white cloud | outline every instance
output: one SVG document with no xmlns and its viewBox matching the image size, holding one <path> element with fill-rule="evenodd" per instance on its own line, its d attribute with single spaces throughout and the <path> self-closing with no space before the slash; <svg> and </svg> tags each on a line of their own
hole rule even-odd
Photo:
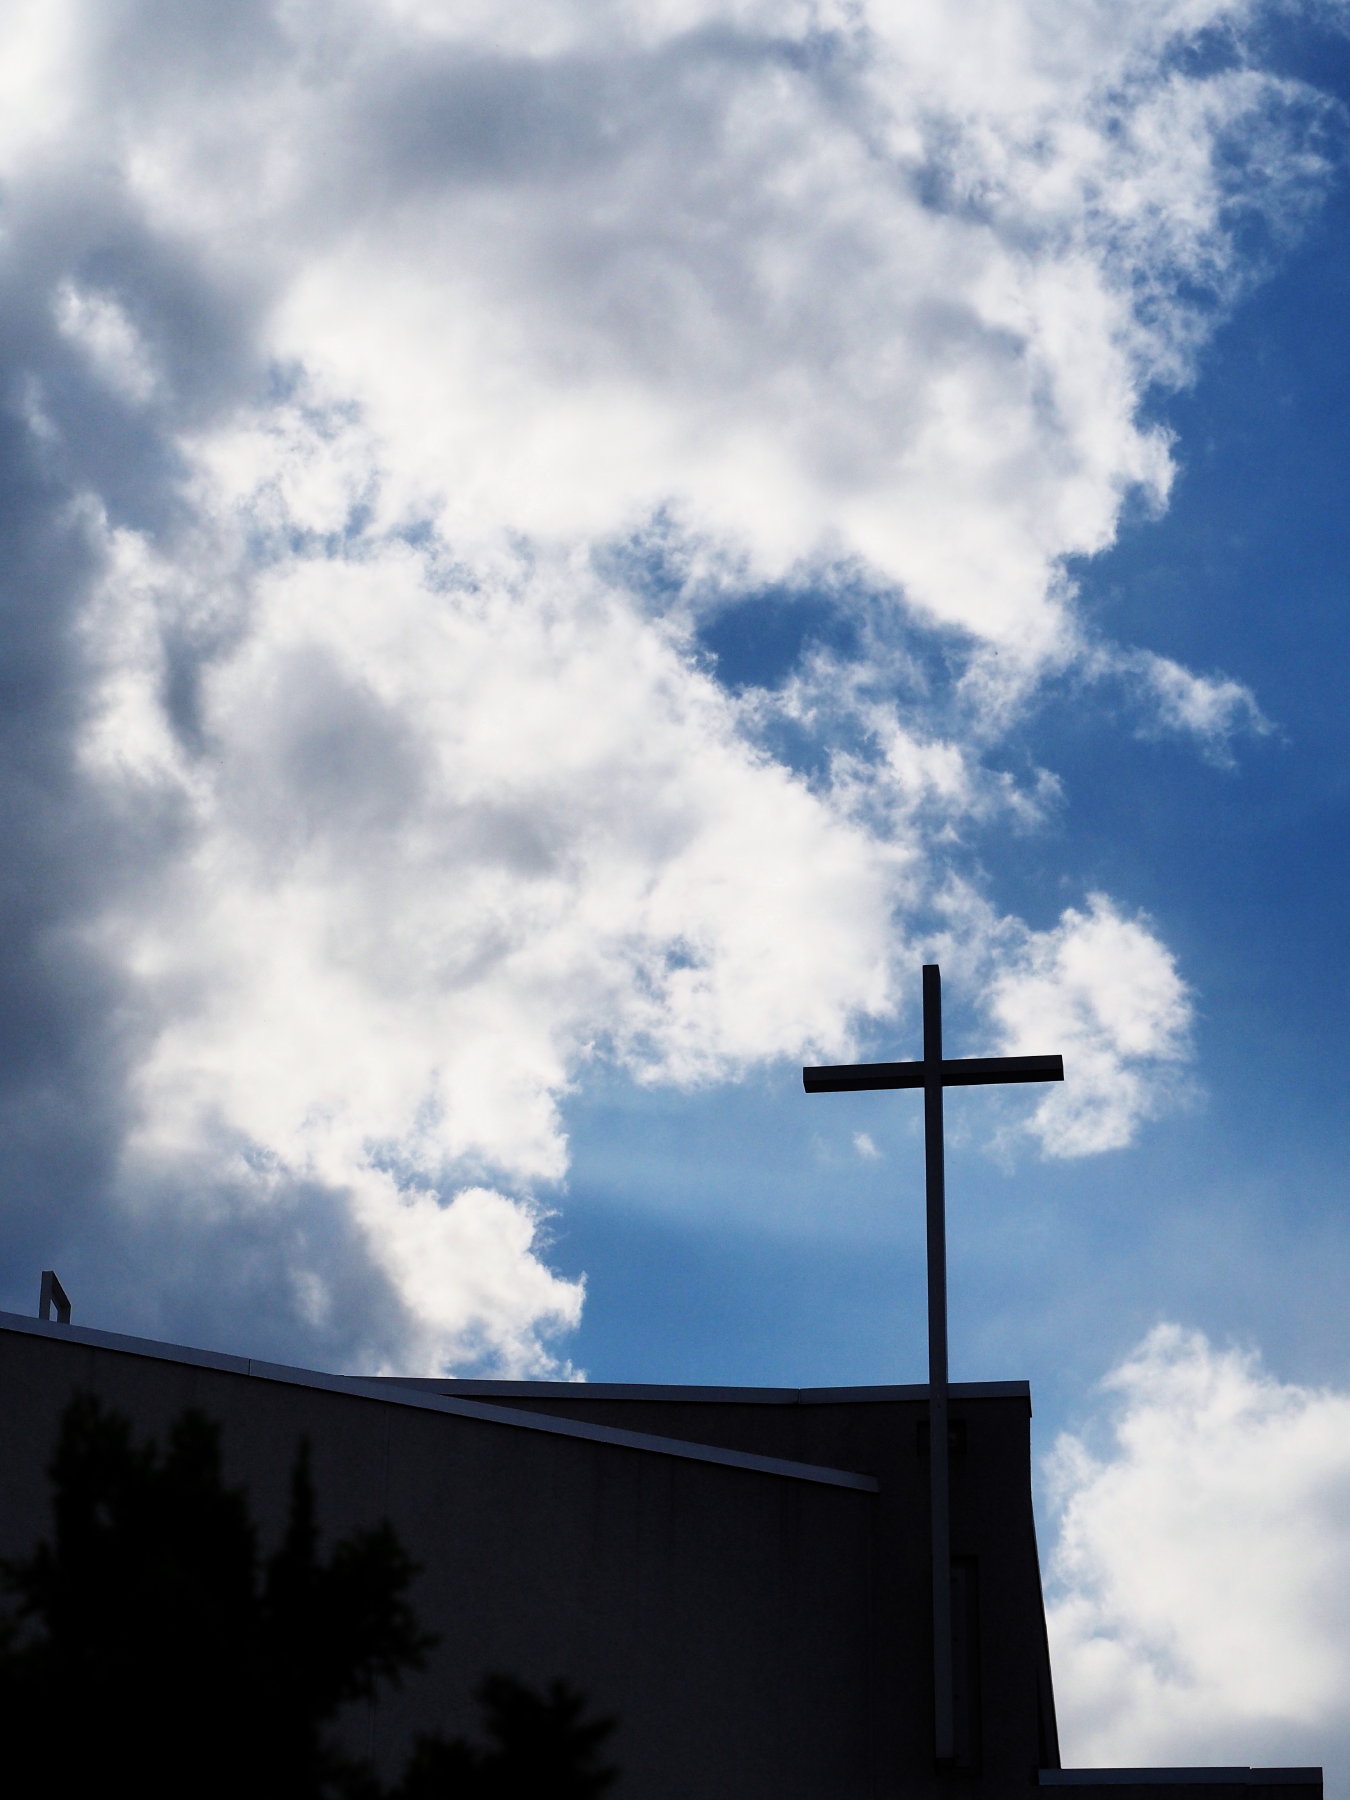
<svg viewBox="0 0 1350 1800">
<path fill-rule="evenodd" d="M 1328 1795 L 1346 1794 L 1350 1718 L 1350 1395 L 1279 1382 L 1252 1352 L 1216 1348 L 1201 1334 L 1162 1324 L 1106 1380 L 1111 1442 L 1097 1454 L 1081 1438 L 1061 1437 L 1048 1466 L 1059 1534 L 1049 1564 L 1051 1645 L 1064 1760 L 1068 1766 L 1231 1763 L 1274 1766 L 1326 1762 Z"/>
<path fill-rule="evenodd" d="M 259 1146 L 288 1174 L 345 1192 L 381 1263 L 396 1274 L 417 1342 L 453 1362 L 467 1336 L 488 1334 L 512 1368 L 532 1367 L 503 1281 L 498 1324 L 455 1311 L 472 1279 L 433 1283 L 412 1274 L 480 1252 L 490 1236 L 462 1228 L 485 1204 L 463 1192 L 439 1215 L 424 1194 L 488 1170 L 520 1187 L 561 1178 L 568 1162 L 558 1103 L 596 1054 L 618 1058 L 643 1079 L 704 1080 L 813 1041 L 838 1051 L 854 1012 L 883 1010 L 889 997 L 891 899 L 885 854 L 802 783 L 740 741 L 733 702 L 618 595 L 573 566 L 528 566 L 467 580 L 402 544 L 354 557 L 289 559 L 253 584 L 248 624 L 202 677 L 196 750 L 180 744 L 162 719 L 164 673 L 152 619 L 174 611 L 173 576 L 123 533 L 85 640 L 103 669 L 84 754 L 113 805 L 175 812 L 181 835 L 170 866 L 101 910 L 91 933 L 104 954 L 134 975 L 146 1046 L 134 1076 L 127 1171 L 189 1169 L 225 1134 Z M 573 1304 L 528 1255 L 535 1210 L 523 1199 L 510 1260 L 544 1330 Z M 388 1157 L 416 1184 L 400 1204 L 375 1168 Z M 490 1219 L 505 1231 L 507 1201 L 496 1194 Z"/>
<path fill-rule="evenodd" d="M 483 1186 L 461 1189 L 446 1205 L 434 1192 L 401 1186 L 368 1172 L 355 1180 L 354 1214 L 367 1237 L 373 1259 L 390 1276 L 410 1315 L 411 1329 L 404 1333 L 395 1374 L 417 1367 L 490 1367 L 520 1377 L 571 1375 L 571 1366 L 554 1356 L 549 1339 L 577 1326 L 582 1308 L 584 1281 L 563 1281 L 540 1260 L 540 1210 Z"/>
<path fill-rule="evenodd" d="M 1225 676 L 1199 676 L 1168 658 L 1140 652 L 1141 669 L 1157 697 L 1159 723 L 1174 730 L 1189 731 L 1212 746 L 1219 755 L 1226 755 L 1229 737 L 1242 730 L 1265 732 L 1271 728 L 1248 687 Z"/>
<path fill-rule="evenodd" d="M 139 975 L 162 1027 L 140 1076 L 146 1137 L 180 1145 L 196 1115 L 215 1112 L 293 1161 L 333 1179 L 367 1143 L 394 1140 L 425 1170 L 473 1158 L 522 1180 L 557 1178 L 566 1166 L 555 1101 L 593 1046 L 607 1047 L 648 1076 L 692 1080 L 816 1040 L 839 1047 L 849 1014 L 887 1004 L 890 917 L 884 857 L 800 782 L 738 741 L 733 704 L 622 600 L 574 569 L 522 570 L 493 584 L 445 579 L 418 552 L 397 545 L 359 560 L 291 562 L 256 584 L 249 630 L 203 681 L 200 728 L 209 753 L 181 756 L 170 774 L 192 815 L 192 847 L 155 892 L 101 918 L 103 938 Z M 128 688 L 154 691 L 162 671 L 118 656 L 110 644 L 107 695 L 90 750 L 116 782 L 141 753 Z M 120 633 L 134 599 L 103 609 Z"/>
<path fill-rule="evenodd" d="M 1169 952 L 1142 919 L 1125 917 L 1104 895 L 1092 895 L 1086 913 L 1068 908 L 1053 929 L 1025 933 L 991 984 L 987 1006 L 1001 1031 L 1003 1052 L 1012 1054 L 1062 1053 L 1066 1080 L 1046 1090 L 1028 1125 L 1050 1156 L 1073 1156 L 1115 1149 L 1129 1142 L 1139 1123 L 1176 1096 L 1175 1067 L 1187 1058 L 1192 1013 L 1188 991 Z"/>
<path fill-rule="evenodd" d="M 1172 51 L 1211 24 L 1240 29 L 1250 9 L 1213 0 L 895 6 L 682 0 L 516 7 L 296 0 L 280 10 L 185 8 L 175 29 L 152 7 L 19 9 L 9 44 L 53 106 L 2 129 L 15 342 L 36 462 L 103 567 L 68 638 L 84 656 L 73 714 L 87 802 L 124 850 L 86 899 L 81 941 L 104 959 L 130 1047 L 113 1116 L 123 1191 L 207 1188 L 242 1144 L 274 1182 L 323 1191 L 394 1285 L 419 1356 L 454 1362 L 469 1341 L 532 1369 L 579 1299 L 543 1265 L 534 1190 L 566 1174 L 565 1097 L 605 1058 L 645 1081 L 727 1079 L 762 1058 L 843 1050 L 860 1021 L 894 1007 L 894 967 L 978 825 L 1036 829 L 1058 796 L 1052 773 L 1017 780 L 992 765 L 1001 729 L 1039 678 L 1087 655 L 1064 560 L 1109 545 L 1125 496 L 1166 497 L 1171 448 L 1141 405 L 1149 384 L 1186 379 L 1217 305 L 1241 284 L 1233 224 L 1246 208 L 1277 224 L 1319 189 L 1315 101 L 1246 67 L 1186 74 Z M 997 921 L 968 947 L 996 968 L 992 1008 L 1009 1047 L 1062 1047 L 1073 1073 L 1032 1126 L 1052 1154 L 1079 1154 L 1127 1142 L 1186 1050 L 1186 989 L 1152 931 L 1102 897 L 1046 934 Z M 859 625 L 857 654 L 819 655 L 772 697 L 719 687 L 696 648 L 699 621 L 774 580 L 831 594 Z M 1243 715 L 1245 691 L 1138 652 L 1162 718 L 1216 743 Z M 941 694 L 909 648 L 920 640 L 947 659 Z M 810 739 L 795 760 L 774 733 Z"/>
<path fill-rule="evenodd" d="M 361 402 L 398 475 L 390 495 L 433 510 L 457 544 L 503 522 L 540 537 L 622 533 L 665 505 L 689 530 L 740 546 L 754 578 L 773 579 L 818 552 L 858 556 L 924 615 L 995 645 L 1021 671 L 1068 652 L 1060 559 L 1106 546 L 1126 490 L 1164 494 L 1171 475 L 1166 437 L 1136 417 L 1142 381 L 1184 364 L 1193 326 L 1177 304 L 1138 314 L 1134 282 L 1213 281 L 1227 271 L 1222 141 L 1261 132 L 1281 90 L 1245 72 L 1186 82 L 1146 68 L 1172 32 L 1233 15 L 1227 8 L 1163 10 L 1132 32 L 1083 7 L 1085 62 L 1075 65 L 1035 9 L 989 8 L 994 42 L 942 24 L 930 9 L 823 15 L 824 41 L 743 10 L 721 15 L 731 31 L 691 32 L 686 18 L 630 9 L 645 30 L 615 39 L 600 20 L 560 58 L 518 56 L 482 18 L 427 61 L 365 34 L 310 98 L 309 128 L 334 161 L 297 170 L 291 208 L 333 224 L 303 232 L 304 261 L 284 268 L 269 345 Z M 178 169 L 155 196 L 182 229 L 218 217 L 214 194 L 185 209 Z"/>
<path fill-rule="evenodd" d="M 143 404 L 153 396 L 157 379 L 132 323 L 116 300 L 94 292 L 83 291 L 66 281 L 57 290 L 54 310 L 59 330 L 82 348 L 98 375 L 133 403 Z"/>
<path fill-rule="evenodd" d="M 76 0 L 15 0 L 0 20 L 0 167 L 9 167 L 25 154 L 58 138 L 69 129 L 76 99 L 72 75 L 78 64 L 83 10 Z"/>
<path fill-rule="evenodd" d="M 1113 647 L 1090 652 L 1083 658 L 1084 671 L 1097 678 L 1122 680 L 1143 708 L 1141 735 L 1179 734 L 1193 736 L 1211 762 L 1231 767 L 1233 739 L 1245 735 L 1268 735 L 1273 728 L 1248 686 L 1222 674 L 1200 675 L 1173 660 L 1150 651 Z"/>
<path fill-rule="evenodd" d="M 1183 78 L 1166 51 L 1206 26 L 1242 23 L 1246 5 L 1164 4 L 1126 18 L 1099 1 L 1054 10 L 1010 0 L 947 18 L 942 7 L 663 7 L 633 3 L 554 16 L 530 44 L 494 9 L 404 12 L 395 22 L 382 4 L 290 9 L 271 64 L 228 70 L 189 125 L 179 92 L 144 84 L 130 112 L 129 192 L 159 232 L 252 262 L 272 289 L 262 347 L 362 406 L 389 463 L 388 504 L 429 510 L 458 546 L 509 528 L 566 541 L 627 531 L 664 506 L 691 530 L 737 544 L 763 580 L 818 552 L 858 556 L 924 615 L 974 634 L 1025 673 L 1071 648 L 1060 561 L 1108 545 L 1126 491 L 1164 495 L 1171 476 L 1167 437 L 1138 417 L 1142 385 L 1188 371 L 1200 326 L 1179 285 L 1227 290 L 1235 274 L 1228 227 L 1235 206 L 1294 211 L 1316 158 L 1279 128 L 1296 92 L 1247 69 Z M 1241 139 L 1247 188 L 1225 149 Z"/>
</svg>

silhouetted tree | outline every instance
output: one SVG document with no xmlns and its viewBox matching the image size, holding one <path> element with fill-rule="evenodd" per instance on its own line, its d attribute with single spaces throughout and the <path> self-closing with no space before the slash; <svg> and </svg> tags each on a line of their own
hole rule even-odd
<svg viewBox="0 0 1350 1800">
<path fill-rule="evenodd" d="M 185 1412 L 171 1427 L 166 1451 L 134 1442 L 129 1421 L 82 1395 L 64 1413 L 52 1465 L 54 1533 L 28 1557 L 0 1564 L 0 1581 L 18 1604 L 0 1623 L 0 1739 L 10 1780 L 53 1792 L 90 1793 L 124 1785 L 147 1800 L 242 1800 L 384 1799 L 370 1766 L 340 1752 L 326 1735 L 341 1710 L 422 1665 L 434 1639 L 421 1631 L 405 1596 L 416 1569 L 387 1523 L 355 1533 L 321 1556 L 308 1446 L 302 1444 L 294 1467 L 286 1526 L 278 1549 L 263 1560 L 244 1494 L 222 1481 L 219 1428 L 198 1411 Z M 423 1737 L 393 1798 L 403 1800 L 591 1800 L 615 1779 L 596 1759 L 611 1721 L 585 1721 L 583 1697 L 559 1682 L 543 1697 L 505 1676 L 493 1676 L 480 1689 L 489 1748 Z"/>
<path fill-rule="evenodd" d="M 320 1557 L 308 1449 L 302 1446 L 292 1477 L 289 1516 L 280 1548 L 260 1566 L 256 1534 L 243 1493 L 223 1484 L 218 1427 L 194 1410 L 173 1423 L 166 1452 L 134 1443 L 128 1421 L 83 1395 L 67 1407 L 51 1469 L 55 1531 L 31 1556 L 2 1565 L 0 1578 L 19 1603 L 0 1668 L 0 1713 L 6 1745 L 29 1761 L 39 1786 L 57 1776 L 87 1792 L 128 1776 L 141 1794 L 319 1796 L 336 1790 L 358 1773 L 322 1736 L 343 1705 L 420 1665 L 432 1640 L 420 1632 L 404 1595 L 415 1570 L 387 1524 L 354 1534 Z"/>
<path fill-rule="evenodd" d="M 585 1697 L 563 1681 L 555 1681 L 543 1697 L 509 1676 L 489 1675 L 478 1691 L 490 1747 L 479 1751 L 462 1739 L 449 1742 L 437 1737 L 420 1737 L 402 1783 L 394 1790 L 393 1800 L 504 1800 L 592 1800 L 614 1784 L 618 1771 L 599 1762 L 600 1748 L 616 1727 L 614 1719 L 584 1719 Z"/>
</svg>

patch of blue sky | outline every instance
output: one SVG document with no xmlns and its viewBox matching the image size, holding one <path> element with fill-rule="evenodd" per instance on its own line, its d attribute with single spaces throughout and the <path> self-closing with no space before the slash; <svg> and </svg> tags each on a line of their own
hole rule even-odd
<svg viewBox="0 0 1350 1800">
<path fill-rule="evenodd" d="M 696 633 L 699 646 L 710 657 L 718 680 L 735 693 L 751 687 L 780 688 L 814 650 L 822 649 L 847 662 L 857 659 L 860 649 L 859 620 L 835 596 L 816 592 L 772 589 L 733 599 L 701 622 Z"/>
</svg>

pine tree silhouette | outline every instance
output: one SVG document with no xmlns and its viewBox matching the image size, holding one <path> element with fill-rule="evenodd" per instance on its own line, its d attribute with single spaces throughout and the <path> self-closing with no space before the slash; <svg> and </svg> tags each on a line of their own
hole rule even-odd
<svg viewBox="0 0 1350 1800">
<path fill-rule="evenodd" d="M 554 1681 L 543 1697 L 509 1676 L 498 1674 L 484 1680 L 478 1695 L 492 1747 L 478 1751 L 462 1739 L 449 1742 L 437 1737 L 420 1738 L 402 1783 L 395 1789 L 391 1800 L 447 1800 L 462 1795 L 476 1800 L 594 1800 L 617 1780 L 617 1769 L 598 1763 L 601 1745 L 616 1727 L 614 1719 L 584 1719 L 585 1697 L 563 1681 Z"/>
<path fill-rule="evenodd" d="M 244 1493 L 222 1481 L 219 1428 L 198 1411 L 186 1411 L 171 1427 L 166 1451 L 134 1442 L 129 1421 L 85 1394 L 65 1411 L 52 1464 L 54 1533 L 27 1557 L 0 1564 L 0 1581 L 18 1604 L 0 1623 L 0 1740 L 15 1787 L 81 1795 L 125 1787 L 147 1800 L 385 1800 L 371 1767 L 339 1751 L 328 1734 L 342 1709 L 422 1666 L 435 1639 L 420 1629 L 406 1596 L 416 1570 L 387 1522 L 350 1535 L 322 1557 L 308 1446 L 302 1442 L 293 1471 L 287 1522 L 279 1547 L 263 1560 Z M 595 1760 L 613 1722 L 584 1720 L 584 1697 L 558 1682 L 542 1697 L 507 1676 L 493 1676 L 479 1690 L 490 1748 L 424 1736 L 389 1800 L 592 1800 L 616 1778 Z"/>
</svg>

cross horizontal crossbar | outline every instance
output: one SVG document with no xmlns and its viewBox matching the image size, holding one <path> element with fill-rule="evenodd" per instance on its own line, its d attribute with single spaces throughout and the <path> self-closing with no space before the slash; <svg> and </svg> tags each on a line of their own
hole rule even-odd
<svg viewBox="0 0 1350 1800">
<path fill-rule="evenodd" d="M 1064 1080 L 1063 1059 L 1058 1054 L 1015 1057 L 944 1059 L 939 1063 L 941 1086 L 984 1085 L 1023 1082 L 1058 1081 Z M 928 1065 L 924 1060 L 803 1068 L 803 1080 L 806 1093 L 918 1088 L 924 1087 Z"/>
</svg>

